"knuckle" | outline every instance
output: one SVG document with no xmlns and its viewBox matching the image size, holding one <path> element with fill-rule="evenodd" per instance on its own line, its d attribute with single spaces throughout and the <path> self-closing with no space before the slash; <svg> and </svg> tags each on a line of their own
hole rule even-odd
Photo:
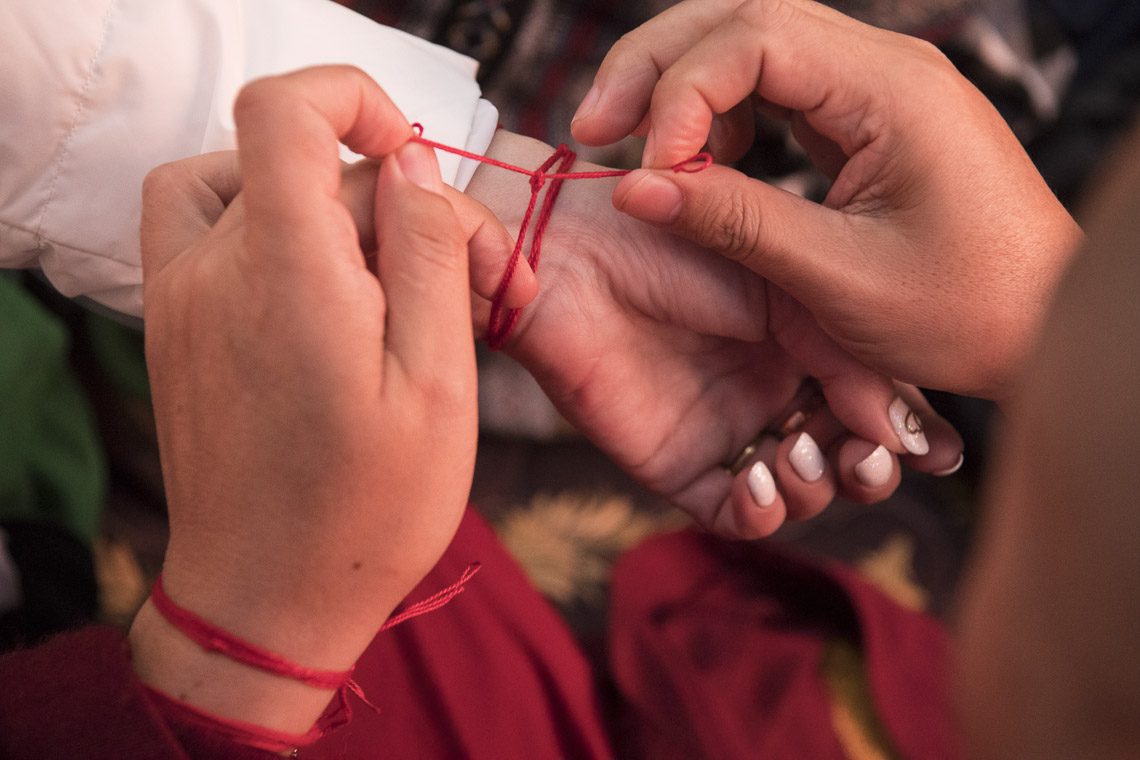
<svg viewBox="0 0 1140 760">
<path fill-rule="evenodd" d="M 162 164 L 150 170 L 144 178 L 142 185 L 142 192 L 144 205 L 151 205 L 168 196 L 170 192 L 181 188 L 185 180 L 185 171 L 181 163 L 176 161 Z"/>
<path fill-rule="evenodd" d="M 291 102 L 302 99 L 295 81 L 288 75 L 277 75 L 257 79 L 245 85 L 239 92 L 234 102 L 233 111 L 235 123 L 239 126 L 256 121 L 266 113 L 274 110 L 287 108 Z"/>
<path fill-rule="evenodd" d="M 638 30 L 633 30 L 622 35 L 613 45 L 607 55 L 607 59 L 615 63 L 620 63 L 626 65 L 652 59 L 650 52 L 643 44 Z"/>
<path fill-rule="evenodd" d="M 762 237 L 762 215 L 757 206 L 743 189 L 733 189 L 715 203 L 707 206 L 702 218 L 698 222 L 698 228 L 702 231 L 704 239 L 702 243 L 721 252 L 728 257 L 746 264 L 757 256 L 758 244 Z"/>
<path fill-rule="evenodd" d="M 733 13 L 734 22 L 746 25 L 752 29 L 770 32 L 778 29 L 791 19 L 798 9 L 793 5 L 782 0 L 746 0 Z"/>
<path fill-rule="evenodd" d="M 402 245 L 406 246 L 416 255 L 425 260 L 448 270 L 463 265 L 466 242 L 459 224 L 448 202 L 438 196 L 429 196 L 406 216 L 402 231 Z"/>
</svg>

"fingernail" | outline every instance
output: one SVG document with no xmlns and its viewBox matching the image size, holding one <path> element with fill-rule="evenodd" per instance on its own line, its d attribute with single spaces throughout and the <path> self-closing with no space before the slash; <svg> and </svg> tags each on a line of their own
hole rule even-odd
<svg viewBox="0 0 1140 760">
<path fill-rule="evenodd" d="M 435 192 L 442 192 L 442 181 L 438 165 L 433 149 L 418 143 L 409 142 L 399 148 L 396 152 L 396 158 L 399 166 L 406 178 L 418 187 Z"/>
<path fill-rule="evenodd" d="M 824 471 L 824 462 L 822 453 L 813 438 L 807 433 L 801 433 L 789 455 L 789 461 L 796 472 L 805 482 L 814 482 L 819 480 Z"/>
<path fill-rule="evenodd" d="M 588 118 L 594 110 L 600 98 L 601 92 L 600 88 L 595 83 L 587 92 L 571 120 L 572 124 L 582 119 Z"/>
<path fill-rule="evenodd" d="M 630 186 L 619 201 L 618 209 L 646 222 L 660 224 L 671 224 L 679 217 L 684 196 L 679 186 L 671 180 L 659 174 L 645 170 L 637 170 L 630 175 L 632 179 L 625 180 Z"/>
<path fill-rule="evenodd" d="M 643 152 L 642 167 L 652 167 L 655 156 L 655 133 L 651 128 L 647 135 Z"/>
<path fill-rule="evenodd" d="M 756 503 L 763 507 L 770 506 L 775 500 L 777 494 L 775 482 L 767 466 L 762 461 L 758 461 L 751 466 L 747 478 L 747 484 L 749 491 Z"/>
<path fill-rule="evenodd" d="M 930 448 L 920 419 L 901 398 L 896 398 L 889 407 L 889 418 L 901 443 L 908 452 L 917 455 L 924 455 L 929 452 Z"/>
<path fill-rule="evenodd" d="M 869 488 L 879 488 L 887 484 L 893 473 L 893 461 L 890 451 L 880 444 L 873 452 L 855 466 L 855 475 L 859 482 Z"/>
<path fill-rule="evenodd" d="M 964 453 L 960 453 L 958 458 L 955 464 L 949 468 L 931 473 L 939 477 L 945 477 L 953 474 L 960 470 L 964 463 Z"/>
</svg>

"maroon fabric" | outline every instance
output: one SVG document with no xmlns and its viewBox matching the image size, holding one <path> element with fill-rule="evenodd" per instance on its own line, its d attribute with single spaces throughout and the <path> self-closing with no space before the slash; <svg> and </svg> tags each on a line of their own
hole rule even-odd
<svg viewBox="0 0 1140 760">
<path fill-rule="evenodd" d="M 351 722 L 300 754 L 305 758 L 472 758 L 607 758 L 611 755 L 595 694 L 593 673 L 561 618 L 536 591 L 484 521 L 469 509 L 454 542 L 432 573 L 408 599 L 414 602 L 455 581 L 471 561 L 483 563 L 479 574 L 467 584 L 466 591 L 441 610 L 409 621 L 378 636 L 358 663 L 354 677 L 371 701 L 381 709 L 379 714 L 355 704 Z"/>
<path fill-rule="evenodd" d="M 820 657 L 827 639 L 846 635 L 864 648 L 875 705 L 900 757 L 953 758 L 957 753 L 945 695 L 947 640 L 935 621 L 899 608 L 843 567 L 820 568 L 771 551 L 766 545 L 732 544 L 688 532 L 653 539 L 621 560 L 614 577 L 611 623 L 612 668 L 625 703 L 619 733 L 621 756 L 663 758 L 845 758 L 831 727 L 829 699 L 820 675 Z M 378 635 L 357 665 L 356 678 L 380 713 L 353 704 L 353 721 L 300 753 L 302 758 L 609 758 L 611 754 L 588 665 L 560 618 L 532 587 L 482 519 L 470 510 L 442 561 L 409 598 L 414 603 L 451 583 L 474 560 L 483 564 L 480 574 L 445 608 Z M 121 634 L 95 626 L 0 659 L 0 758 L 230 758 L 260 760 L 274 755 L 228 744 L 223 738 L 159 712 L 135 679 Z"/>
<path fill-rule="evenodd" d="M 821 674 L 821 657 L 827 640 L 846 636 L 863 648 L 875 708 L 899 756 L 910 758 L 952 758 L 959 755 L 946 692 L 949 643 L 940 626 L 929 617 L 902 609 L 843 566 L 819 567 L 775 551 L 767 544 L 726 543 L 693 531 L 654 538 L 624 557 L 614 572 L 610 625 L 611 667 L 625 705 L 618 749 L 622 755 L 659 758 L 803 758 L 843 760 L 846 756 L 833 731 L 828 695 Z"/>
<path fill-rule="evenodd" d="M 349 696 L 353 721 L 300 753 L 303 758 L 452 758 L 611 757 L 595 696 L 593 675 L 563 622 L 535 590 L 480 516 L 469 510 L 443 559 L 408 598 L 413 603 L 454 582 L 473 560 L 483 567 L 460 595 L 440 611 L 407 622 L 377 636 L 358 664 L 354 677 L 381 712 L 374 713 Z M 147 699 L 132 670 L 122 635 L 111 628 L 94 627 L 58 637 L 39 647 L 0 657 L 0 758 L 227 758 L 261 760 L 275 755 L 228 744 L 223 738 L 160 713 Z"/>
</svg>

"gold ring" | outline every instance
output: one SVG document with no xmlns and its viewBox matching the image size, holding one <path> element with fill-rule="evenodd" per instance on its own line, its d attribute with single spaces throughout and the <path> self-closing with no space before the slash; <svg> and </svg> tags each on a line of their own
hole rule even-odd
<svg viewBox="0 0 1140 760">
<path fill-rule="evenodd" d="M 741 472 L 759 448 L 760 443 L 764 436 L 772 434 L 770 430 L 764 429 L 748 443 L 743 448 L 733 459 L 730 464 L 723 466 L 730 474 L 734 476 Z"/>
</svg>

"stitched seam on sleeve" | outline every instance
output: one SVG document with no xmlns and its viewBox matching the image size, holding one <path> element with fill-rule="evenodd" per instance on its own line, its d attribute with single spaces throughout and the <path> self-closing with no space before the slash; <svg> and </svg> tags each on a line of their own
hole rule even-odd
<svg viewBox="0 0 1140 760">
<path fill-rule="evenodd" d="M 49 240 L 45 237 L 37 234 L 36 230 L 20 224 L 13 223 L 0 219 L 0 228 L 21 232 L 33 236 L 37 246 L 36 250 L 41 251 L 46 249 L 49 242 L 71 251 L 106 260 L 114 264 L 128 269 L 141 270 L 141 265 L 121 261 L 109 253 L 92 249 L 85 248 L 58 240 Z"/>
<path fill-rule="evenodd" d="M 87 73 L 77 97 L 71 125 L 60 144 L 60 151 L 54 165 L 46 199 L 36 222 L 33 233 L 38 250 L 46 247 L 43 231 L 48 211 L 55 197 L 59 179 L 62 173 L 64 163 L 69 153 L 71 143 L 87 111 L 87 95 L 95 78 L 97 69 L 109 38 L 112 20 L 121 5 L 121 0 L 115 0 L 109 7 L 103 19 L 102 32 L 94 53 L 88 64 Z"/>
</svg>

